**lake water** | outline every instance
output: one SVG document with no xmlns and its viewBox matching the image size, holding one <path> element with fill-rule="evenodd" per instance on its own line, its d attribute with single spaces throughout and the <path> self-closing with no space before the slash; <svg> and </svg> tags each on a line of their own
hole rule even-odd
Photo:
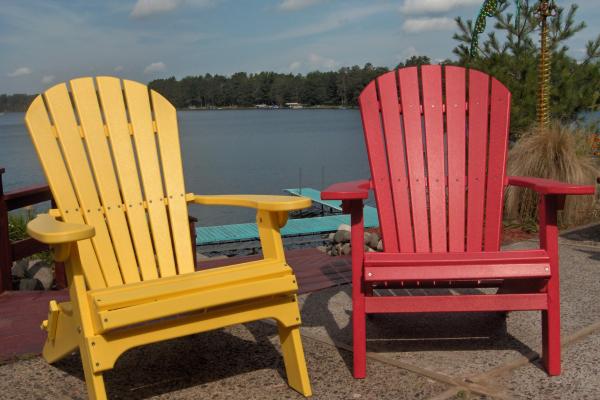
<svg viewBox="0 0 600 400">
<path fill-rule="evenodd" d="M 178 111 L 180 134 L 187 191 L 202 194 L 230 194 L 237 193 L 260 194 L 282 194 L 282 189 L 298 187 L 300 179 L 300 168 L 302 185 L 319 189 L 334 182 L 368 178 L 370 174 L 364 143 L 359 112 L 355 110 L 217 110 L 213 111 Z M 22 113 L 8 113 L 0 116 L 0 166 L 6 169 L 3 179 L 6 191 L 29 185 L 45 183 L 45 179 L 25 126 Z M 199 225 L 212 225 L 249 222 L 254 220 L 254 212 L 243 208 L 192 206 L 190 212 L 199 219 Z"/>
<path fill-rule="evenodd" d="M 370 177 L 359 112 L 355 110 L 216 110 L 212 111 L 179 111 L 178 115 L 187 192 L 202 194 L 282 194 L 282 189 L 298 187 L 301 175 L 301 185 L 319 189 L 336 182 Z M 22 113 L 8 113 L 0 116 L 0 167 L 5 167 L 4 183 L 6 191 L 29 185 L 45 183 L 45 179 L 25 126 Z M 199 225 L 214 225 L 254 221 L 254 212 L 243 208 L 192 206 L 189 213 L 199 218 Z M 586 121 L 600 120 L 600 112 L 585 115 Z"/>
</svg>

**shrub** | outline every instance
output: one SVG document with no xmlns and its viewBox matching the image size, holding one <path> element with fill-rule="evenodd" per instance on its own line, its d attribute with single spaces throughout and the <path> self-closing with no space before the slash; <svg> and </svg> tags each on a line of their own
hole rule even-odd
<svg viewBox="0 0 600 400">
<path fill-rule="evenodd" d="M 508 175 L 547 178 L 570 183 L 594 185 L 600 173 L 600 169 L 596 161 L 593 157 L 591 142 L 592 135 L 584 130 L 557 122 L 553 122 L 550 127 L 542 131 L 532 128 L 521 137 L 509 152 L 508 167 Z M 516 220 L 525 226 L 531 226 L 537 222 L 537 195 L 529 189 L 509 187 L 506 194 L 505 212 L 508 220 Z M 567 196 L 564 209 L 559 215 L 559 225 L 564 226 L 575 225 L 598 219 L 597 207 L 592 196 Z"/>
<path fill-rule="evenodd" d="M 36 210 L 32 207 L 27 207 L 21 212 L 14 212 L 9 214 L 9 220 L 8 224 L 9 230 L 9 241 L 17 241 L 25 239 L 29 237 L 26 230 L 27 223 L 33 219 L 36 215 Z M 31 259 L 39 259 L 49 264 L 53 264 L 53 257 L 50 251 L 42 251 L 44 252 L 37 253 L 31 256 Z"/>
<path fill-rule="evenodd" d="M 26 208 L 24 212 L 17 212 L 9 214 L 9 220 L 8 224 L 9 230 L 9 241 L 16 241 L 25 239 L 29 237 L 26 231 L 26 227 L 28 222 L 34 218 L 35 211 L 31 208 Z"/>
</svg>

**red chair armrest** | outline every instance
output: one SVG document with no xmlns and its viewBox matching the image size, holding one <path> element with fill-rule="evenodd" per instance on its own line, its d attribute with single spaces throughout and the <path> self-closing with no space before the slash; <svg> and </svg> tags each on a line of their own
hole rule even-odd
<svg viewBox="0 0 600 400">
<path fill-rule="evenodd" d="M 369 196 L 369 192 L 371 184 L 369 180 L 361 180 L 357 181 L 353 181 L 333 184 L 321 192 L 321 199 L 326 200 L 356 200 L 367 199 Z"/>
<path fill-rule="evenodd" d="M 528 188 L 545 195 L 592 195 L 596 192 L 594 186 L 588 185 L 581 185 L 561 182 L 542 178 L 526 177 L 508 176 L 508 185 L 518 186 Z"/>
</svg>

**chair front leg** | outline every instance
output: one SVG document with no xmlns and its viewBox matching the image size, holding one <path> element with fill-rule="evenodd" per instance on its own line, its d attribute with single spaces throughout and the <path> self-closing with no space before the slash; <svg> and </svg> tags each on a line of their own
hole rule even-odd
<svg viewBox="0 0 600 400">
<path fill-rule="evenodd" d="M 256 221 L 262 250 L 264 258 L 279 260 L 285 263 L 285 257 L 283 245 L 280 232 L 280 228 L 284 226 L 287 221 L 287 212 L 278 212 L 262 210 L 258 210 L 256 216 Z"/>
<path fill-rule="evenodd" d="M 540 247 L 546 250 L 550 259 L 551 276 L 547 285 L 548 306 L 547 310 L 542 311 L 542 329 L 543 357 L 544 365 L 548 374 L 552 376 L 560 375 L 561 371 L 561 340 L 560 333 L 561 329 L 560 318 L 560 298 L 558 244 L 557 211 L 562 208 L 564 201 L 564 196 L 556 195 L 541 195 L 539 203 Z"/>
<path fill-rule="evenodd" d="M 354 378 L 361 379 L 366 377 L 366 325 L 365 302 L 364 270 L 363 266 L 364 254 L 364 234 L 363 205 L 362 200 L 352 200 L 345 208 L 350 209 L 351 217 L 351 236 L 352 258 L 352 300 L 353 348 L 353 372 Z"/>
</svg>

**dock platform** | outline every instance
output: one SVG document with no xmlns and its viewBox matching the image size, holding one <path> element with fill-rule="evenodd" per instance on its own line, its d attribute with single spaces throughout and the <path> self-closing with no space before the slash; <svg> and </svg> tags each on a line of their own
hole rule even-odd
<svg viewBox="0 0 600 400">
<path fill-rule="evenodd" d="M 255 223 L 245 223 L 240 224 L 200 227 L 195 228 L 197 236 L 196 243 L 198 246 L 221 243 L 236 242 L 255 240 L 259 239 L 257 227 Z M 350 216 L 346 214 L 333 215 L 307 218 L 292 219 L 288 220 L 287 224 L 280 230 L 283 237 L 301 236 L 335 232 L 340 224 L 350 224 Z M 341 211 L 341 202 L 320 200 L 320 191 L 310 188 L 301 188 L 302 195 L 311 198 L 315 203 L 323 205 L 337 211 Z M 378 216 L 376 208 L 369 206 L 364 206 L 364 222 L 366 228 L 371 228 L 379 226 Z M 286 192 L 295 195 L 299 195 L 300 189 L 285 189 Z M 299 191 L 297 194 L 291 191 Z"/>
</svg>

